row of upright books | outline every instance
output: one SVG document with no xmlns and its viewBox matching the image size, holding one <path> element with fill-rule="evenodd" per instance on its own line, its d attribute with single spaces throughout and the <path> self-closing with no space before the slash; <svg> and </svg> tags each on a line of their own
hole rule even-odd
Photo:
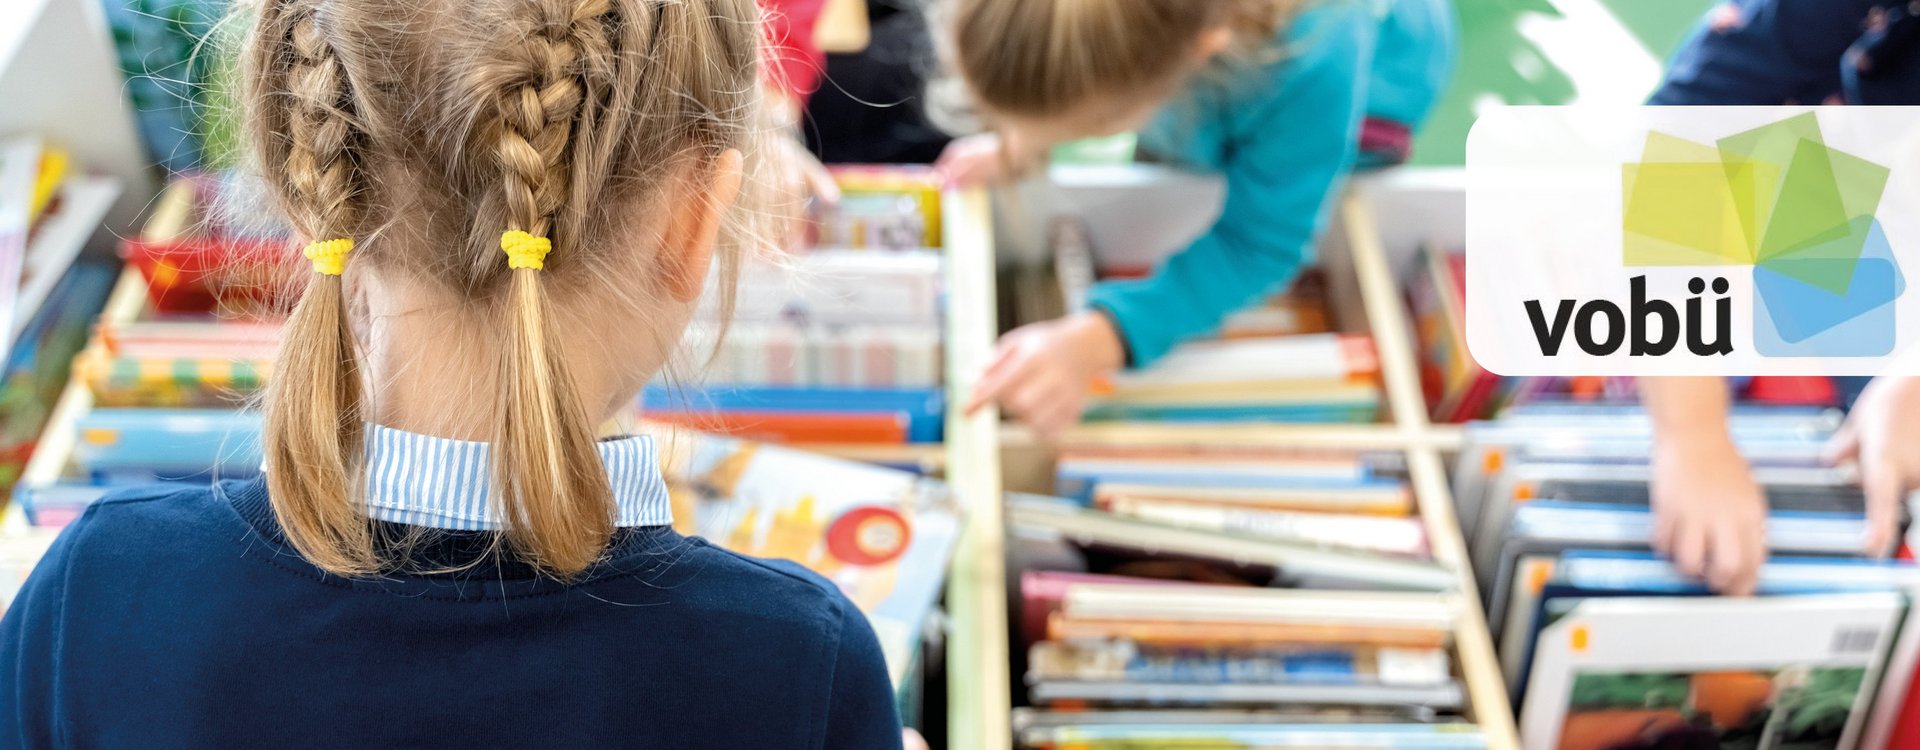
<svg viewBox="0 0 1920 750">
<path fill-rule="evenodd" d="M 1772 558 L 1762 569 L 1755 598 L 1719 598 L 1647 549 L 1655 528 L 1649 490 L 1650 424 L 1639 407 L 1541 404 L 1511 410 L 1497 421 L 1468 424 L 1453 481 L 1478 577 L 1499 645 L 1501 666 L 1518 706 L 1523 746 L 1530 748 L 1687 747 L 1905 747 L 1920 740 L 1919 727 L 1902 726 L 1920 647 L 1920 617 L 1912 609 L 1920 573 L 1908 560 L 1884 560 L 1861 549 L 1865 533 L 1864 501 L 1851 470 L 1826 465 L 1821 458 L 1825 441 L 1840 422 L 1828 409 L 1740 406 L 1732 418 L 1732 434 L 1767 496 L 1766 539 Z"/>
<path fill-rule="evenodd" d="M 844 195 L 838 204 L 814 209 L 810 245 L 792 252 L 744 259 L 730 311 L 713 302 L 702 309 L 683 347 L 692 370 L 679 380 L 664 380 L 649 387 L 640 405 L 647 418 L 743 437 L 789 443 L 879 444 L 940 442 L 945 412 L 943 327 L 945 316 L 942 197 L 937 177 L 927 168 L 892 166 L 843 166 L 832 169 Z"/>
<path fill-rule="evenodd" d="M 1054 496 L 1011 496 L 1008 517 L 1019 571 L 1016 642 L 1027 691 L 1014 719 L 1020 745 L 1035 748 L 1228 747 L 1481 748 L 1485 737 L 1465 716 L 1470 706 L 1452 652 L 1458 603 L 1453 572 L 1436 563 L 1399 453 L 1200 444 L 1068 447 L 1058 458 Z"/>
<path fill-rule="evenodd" d="M 1331 425 L 1374 422 L 1381 418 L 1381 372 L 1371 336 L 1338 324 L 1326 277 L 1314 268 L 1286 292 L 1227 320 L 1215 336 L 1181 345 L 1153 365 L 1099 382 L 1085 419 L 1093 423 L 1180 426 L 1144 443 L 1072 439 L 1056 453 L 1049 495 L 1009 495 L 1008 519 L 1019 589 L 1013 592 L 1015 673 L 1023 678 L 1013 719 L 1017 744 L 1031 748 L 1250 747 L 1478 748 L 1486 744 L 1456 664 L 1457 574 L 1434 559 L 1432 540 L 1399 451 L 1238 444 L 1208 432 L 1212 427 Z M 1127 270 L 1103 266 L 1086 227 L 1065 216 L 1052 222 L 1050 275 L 1065 309 L 1083 309 L 1095 279 L 1123 277 Z"/>
</svg>

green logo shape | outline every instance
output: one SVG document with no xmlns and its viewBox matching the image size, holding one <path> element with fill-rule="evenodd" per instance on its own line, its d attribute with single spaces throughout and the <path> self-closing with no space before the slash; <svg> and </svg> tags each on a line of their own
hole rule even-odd
<svg viewBox="0 0 1920 750">
<path fill-rule="evenodd" d="M 1751 266 L 1760 300 L 1755 306 L 1757 347 L 1767 356 L 1877 356 L 1892 346 L 1892 303 L 1903 287 L 1885 237 L 1874 218 L 1890 174 L 1889 168 L 1826 145 L 1816 113 L 1807 112 L 1705 144 L 1650 130 L 1639 162 L 1623 164 L 1623 260 L 1626 266 Z"/>
</svg>

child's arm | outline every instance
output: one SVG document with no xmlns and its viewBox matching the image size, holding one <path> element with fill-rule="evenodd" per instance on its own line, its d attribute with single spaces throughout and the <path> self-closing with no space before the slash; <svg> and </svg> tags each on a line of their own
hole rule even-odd
<svg viewBox="0 0 1920 750">
<path fill-rule="evenodd" d="M 1121 331 L 1134 367 L 1147 365 L 1184 339 L 1212 331 L 1228 315 L 1288 285 L 1310 258 L 1312 246 L 1356 158 L 1356 141 L 1366 98 L 1365 86 L 1376 33 L 1371 17 L 1356 5 L 1342 5 L 1298 18 L 1279 82 L 1270 95 L 1237 118 L 1235 133 L 1229 134 L 1226 197 L 1222 215 L 1206 235 L 1169 259 L 1148 279 L 1102 284 L 1093 289 L 1090 302 L 1108 313 Z"/>
<path fill-rule="evenodd" d="M 1766 504 L 1763 492 L 1753 480 L 1749 466 L 1736 449 L 1728 428 L 1730 403 L 1729 386 L 1723 378 L 1704 377 L 1641 378 L 1641 392 L 1653 427 L 1652 500 L 1656 523 L 1653 547 L 1671 558 L 1678 569 L 1688 574 L 1705 577 L 1714 590 L 1740 596 L 1751 592 L 1766 556 L 1765 533 Z"/>
</svg>

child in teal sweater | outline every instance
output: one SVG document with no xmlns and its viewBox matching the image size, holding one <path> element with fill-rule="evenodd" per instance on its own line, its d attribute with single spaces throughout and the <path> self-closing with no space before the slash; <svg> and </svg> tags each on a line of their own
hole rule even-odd
<svg viewBox="0 0 1920 750">
<path fill-rule="evenodd" d="M 1148 365 L 1183 340 L 1211 332 L 1231 313 L 1285 288 L 1303 267 L 1346 176 L 1358 166 L 1398 162 L 1450 72 L 1453 50 L 1452 17 L 1443 0 L 1074 0 L 958 0 L 947 18 L 953 63 L 994 133 L 958 140 L 941 161 L 950 178 L 963 183 L 994 179 L 1064 141 L 1139 129 L 1141 151 L 1179 165 L 1224 176 L 1227 192 L 1222 215 L 1210 231 L 1163 263 L 1150 278 L 1096 286 L 1088 312 L 1020 328 L 1005 337 L 969 408 L 996 401 L 1046 436 L 1078 421 L 1090 382 L 1105 371 Z"/>
</svg>

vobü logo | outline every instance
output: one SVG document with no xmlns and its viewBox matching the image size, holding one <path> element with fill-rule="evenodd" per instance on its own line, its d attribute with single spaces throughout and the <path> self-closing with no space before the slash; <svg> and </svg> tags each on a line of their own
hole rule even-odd
<svg viewBox="0 0 1920 750">
<path fill-rule="evenodd" d="M 1632 132 L 1607 137 L 1638 140 L 1632 156 L 1613 162 L 1619 199 L 1617 269 L 1606 273 L 1590 256 L 1556 264 L 1520 255 L 1511 229 L 1502 228 L 1496 237 L 1507 277 L 1535 280 L 1533 294 L 1498 288 L 1509 306 L 1493 312 L 1510 361 L 1518 348 L 1516 319 L 1524 320 L 1530 363 L 1573 356 L 1586 362 L 1627 360 L 1646 363 L 1673 355 L 1706 375 L 1732 372 L 1703 362 L 1740 358 L 1750 373 L 1770 369 L 1751 358 L 1802 360 L 1787 367 L 1840 359 L 1887 358 L 1900 345 L 1897 304 L 1905 285 L 1880 209 L 1893 173 L 1882 163 L 1830 144 L 1820 116 L 1834 117 L 1848 145 L 1868 144 L 1884 160 L 1883 140 L 1901 141 L 1912 151 L 1911 129 L 1881 138 L 1884 121 L 1863 128 L 1840 108 L 1801 110 L 1754 127 L 1754 108 L 1670 108 L 1699 114 L 1645 108 Z M 1516 207 L 1550 206 L 1562 213 L 1548 217 L 1508 210 L 1507 222 L 1562 223 L 1543 252 L 1590 252 L 1596 248 L 1593 216 L 1605 203 L 1591 200 L 1605 169 L 1596 159 L 1566 167 L 1526 163 L 1517 148 L 1471 179 L 1469 199 L 1471 262 L 1487 262 L 1475 230 L 1488 225 L 1472 214 L 1490 202 Z M 1572 121 L 1564 111 L 1553 120 L 1594 140 L 1592 121 Z M 1653 365 L 1642 371 L 1609 367 L 1607 374 L 1674 373 L 1673 366 Z M 1717 118 L 1738 124 L 1717 137 L 1699 138 Z M 1578 218 L 1564 215 L 1578 191 L 1589 194 Z"/>
</svg>

